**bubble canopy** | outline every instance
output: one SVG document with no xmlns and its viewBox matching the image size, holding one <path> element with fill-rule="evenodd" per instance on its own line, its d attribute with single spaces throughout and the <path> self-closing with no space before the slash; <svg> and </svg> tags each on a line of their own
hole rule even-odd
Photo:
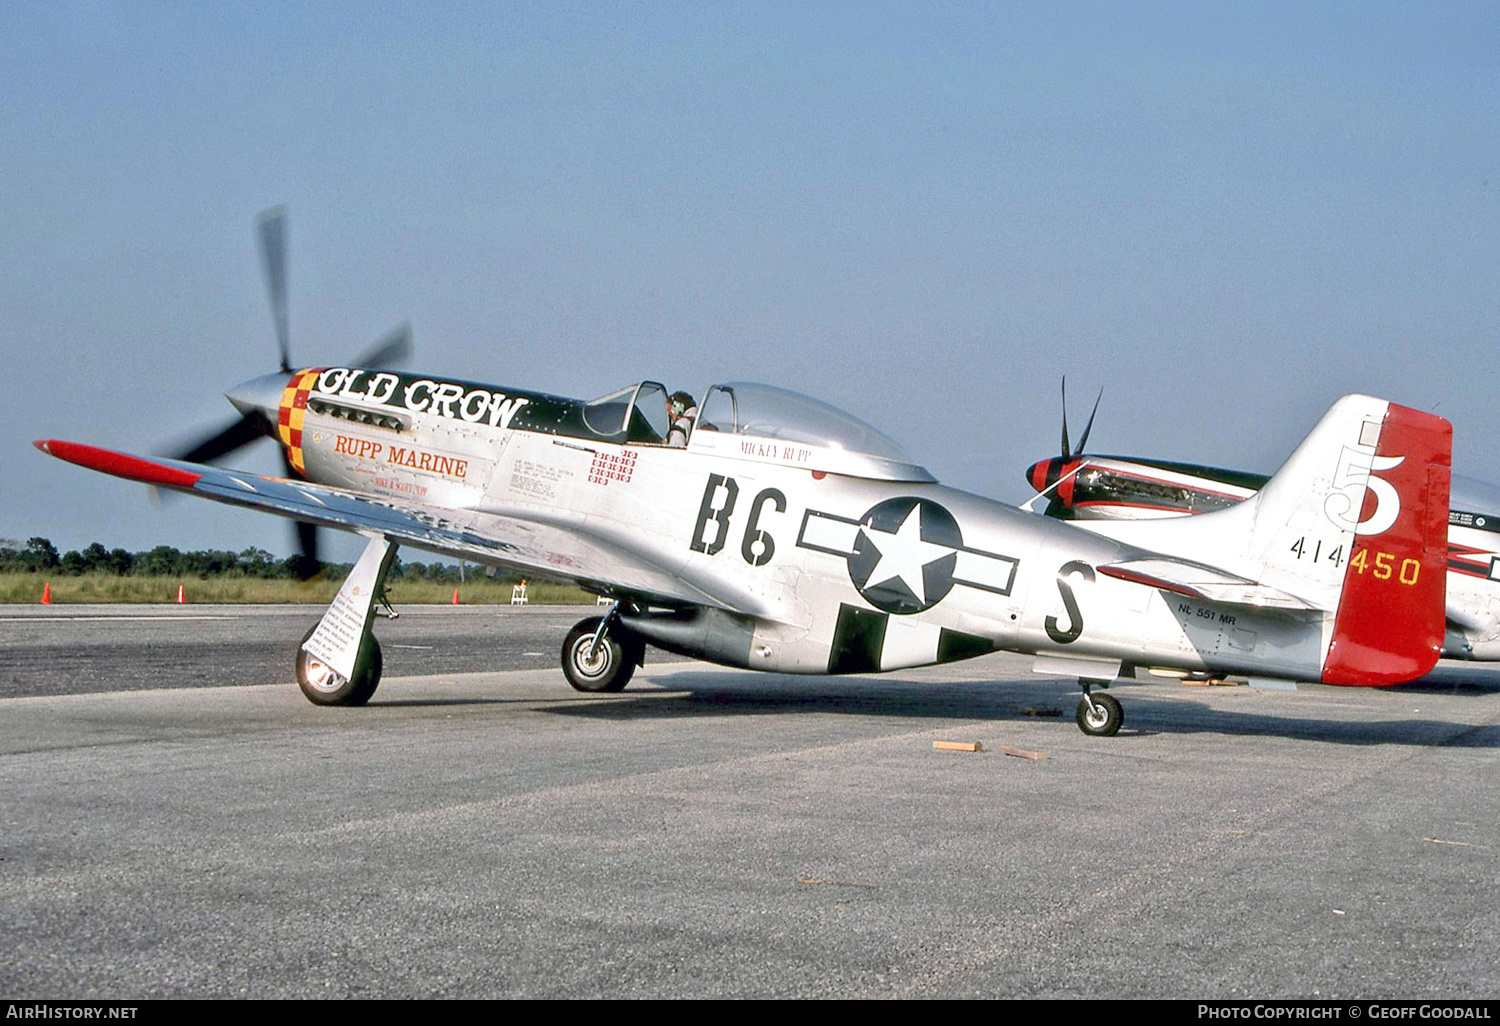
<svg viewBox="0 0 1500 1026">
<path fill-rule="evenodd" d="M 891 438 L 864 421 L 836 407 L 788 389 L 752 382 L 731 382 L 713 386 L 704 397 L 690 447 L 771 462 L 807 465 L 809 469 L 883 479 L 931 482 L 936 480 Z"/>
</svg>

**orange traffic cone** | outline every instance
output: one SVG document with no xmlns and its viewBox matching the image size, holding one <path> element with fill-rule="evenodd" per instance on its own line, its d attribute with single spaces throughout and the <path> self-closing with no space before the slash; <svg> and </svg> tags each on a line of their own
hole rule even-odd
<svg viewBox="0 0 1500 1026">
<path fill-rule="evenodd" d="M 451 602 L 452 605 L 456 605 L 460 604 L 459 592 L 459 588 L 455 586 Z"/>
<path fill-rule="evenodd" d="M 44 584 L 44 590 L 41 599 L 41 604 L 48 605 L 52 604 L 50 589 L 50 580 Z"/>
<path fill-rule="evenodd" d="M 185 595 L 183 583 L 179 583 L 176 600 L 177 604 L 185 604 Z"/>
</svg>

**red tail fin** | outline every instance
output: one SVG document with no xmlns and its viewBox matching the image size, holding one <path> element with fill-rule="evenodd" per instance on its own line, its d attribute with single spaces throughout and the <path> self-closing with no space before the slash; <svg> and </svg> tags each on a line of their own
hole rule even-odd
<svg viewBox="0 0 1500 1026">
<path fill-rule="evenodd" d="M 1324 512 L 1354 530 L 1353 556 L 1348 563 L 1322 675 L 1325 684 L 1386 685 L 1410 681 L 1432 670 L 1443 644 L 1452 428 L 1444 418 L 1391 403 L 1381 423 L 1365 422 L 1366 431 L 1379 431 L 1374 455 L 1344 447 Z"/>
</svg>

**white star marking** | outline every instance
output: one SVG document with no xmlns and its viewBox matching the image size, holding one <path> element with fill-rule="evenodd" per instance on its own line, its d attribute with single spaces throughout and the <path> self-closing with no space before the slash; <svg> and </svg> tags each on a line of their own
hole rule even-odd
<svg viewBox="0 0 1500 1026">
<path fill-rule="evenodd" d="M 899 578 L 917 598 L 921 605 L 927 605 L 923 569 L 928 563 L 952 554 L 954 550 L 949 547 L 926 542 L 921 539 L 921 504 L 913 506 L 895 533 L 863 527 L 864 534 L 875 546 L 881 558 L 866 581 L 866 590 Z"/>
</svg>

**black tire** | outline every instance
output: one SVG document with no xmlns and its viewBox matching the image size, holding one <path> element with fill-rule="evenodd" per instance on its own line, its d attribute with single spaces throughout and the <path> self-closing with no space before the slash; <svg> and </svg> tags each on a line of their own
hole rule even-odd
<svg viewBox="0 0 1500 1026">
<path fill-rule="evenodd" d="M 383 667 L 382 653 L 378 642 L 372 633 L 366 632 L 357 657 L 354 676 L 347 680 L 313 657 L 299 646 L 296 661 L 296 675 L 299 686 L 306 698 L 315 704 L 329 706 L 361 706 L 367 703 L 378 687 Z M 316 624 L 301 640 L 305 643 L 316 628 Z"/>
<path fill-rule="evenodd" d="M 1123 724 L 1124 717 L 1121 705 L 1113 696 L 1106 693 L 1099 693 L 1090 695 L 1095 708 L 1091 710 L 1088 699 L 1081 699 L 1078 705 L 1075 717 L 1077 724 L 1082 732 L 1091 736 L 1113 736 L 1118 732 Z"/>
<path fill-rule="evenodd" d="M 563 644 L 561 656 L 563 670 L 570 685 L 580 691 L 594 693 L 609 693 L 622 691 L 628 683 L 639 660 L 638 646 L 628 643 L 624 644 L 612 633 L 607 635 L 597 652 L 590 658 L 594 635 L 602 621 L 599 616 L 583 620 L 572 628 Z"/>
</svg>

